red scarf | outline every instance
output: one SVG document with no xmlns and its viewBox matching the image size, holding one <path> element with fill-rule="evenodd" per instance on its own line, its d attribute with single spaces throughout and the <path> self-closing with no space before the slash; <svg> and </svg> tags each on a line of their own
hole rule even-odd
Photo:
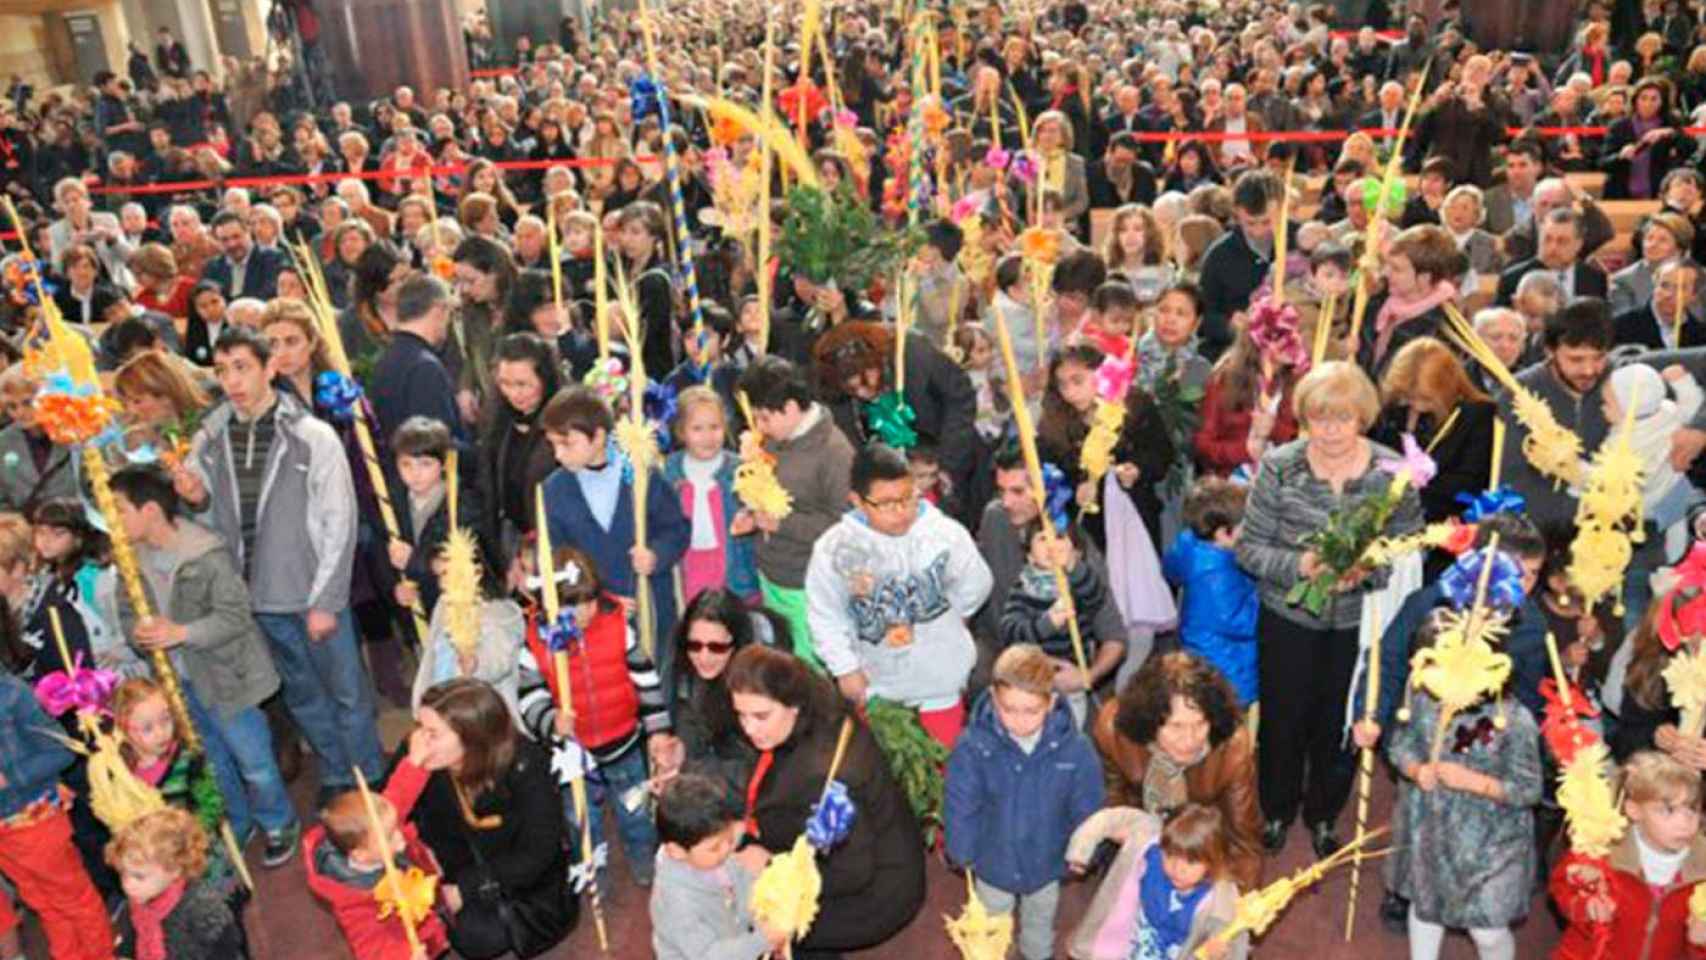
<svg viewBox="0 0 1706 960">
<path fill-rule="evenodd" d="M 1593 86 L 1598 87 L 1604 83 L 1605 77 L 1606 49 L 1602 47 L 1597 49 L 1591 48 L 1584 48 L 1583 53 L 1585 58 L 1589 63 Z"/>
<path fill-rule="evenodd" d="M 773 763 L 774 755 L 771 749 L 762 752 L 750 778 L 746 794 L 746 831 L 748 836 L 757 838 L 759 834 L 755 813 L 758 794 L 763 782 Z"/>
<path fill-rule="evenodd" d="M 181 877 L 151 901 L 144 903 L 131 900 L 132 920 L 136 936 L 136 960 L 168 960 L 168 953 L 163 926 L 164 921 L 179 903 L 186 889 L 187 881 Z"/>
</svg>

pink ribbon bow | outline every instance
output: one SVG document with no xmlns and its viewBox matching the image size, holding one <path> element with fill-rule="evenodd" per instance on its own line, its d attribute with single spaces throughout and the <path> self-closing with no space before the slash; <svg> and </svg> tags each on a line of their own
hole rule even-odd
<svg viewBox="0 0 1706 960">
<path fill-rule="evenodd" d="M 36 683 L 35 692 L 37 699 L 50 716 L 59 717 L 72 709 L 80 713 L 96 713 L 102 710 L 119 681 L 118 675 L 110 671 L 83 667 L 83 656 L 80 652 L 69 669 L 48 674 Z"/>
<path fill-rule="evenodd" d="M 1137 365 L 1134 359 L 1129 359 L 1108 355 L 1102 361 L 1095 373 L 1098 394 L 1102 399 L 1118 404 L 1123 401 L 1137 372 Z"/>
</svg>

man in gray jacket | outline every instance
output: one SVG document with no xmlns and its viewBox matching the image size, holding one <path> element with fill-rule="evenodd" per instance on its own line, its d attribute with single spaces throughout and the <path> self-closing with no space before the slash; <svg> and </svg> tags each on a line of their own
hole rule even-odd
<svg viewBox="0 0 1706 960">
<path fill-rule="evenodd" d="M 370 681 L 360 657 L 348 599 L 356 536 L 355 494 L 345 452 L 332 428 L 312 416 L 294 396 L 273 389 L 270 345 L 248 327 L 228 327 L 214 345 L 214 370 L 228 400 L 208 413 L 173 481 L 179 495 L 225 542 L 237 558 L 249 587 L 256 620 L 270 641 L 288 707 L 319 758 L 322 797 L 354 788 L 354 765 L 373 782 L 381 778 L 383 766 Z"/>
<path fill-rule="evenodd" d="M 259 705 L 279 688 L 280 680 L 252 612 L 249 593 L 224 542 L 211 530 L 179 517 L 181 503 L 168 473 L 153 465 L 133 465 L 117 472 L 112 481 L 120 522 L 133 543 L 150 601 L 151 614 L 139 621 L 126 593 L 118 594 L 122 631 L 145 650 L 165 650 L 194 696 L 191 708 L 205 741 L 219 740 L 234 760 L 237 782 L 222 785 L 233 826 L 241 837 L 252 817 L 266 835 L 265 865 L 280 866 L 294 854 L 301 828 L 276 762 L 267 719 Z"/>
<path fill-rule="evenodd" d="M 968 699 L 974 701 L 978 693 L 988 685 L 993 662 L 1000 651 L 999 624 L 1008 596 L 1027 563 L 1028 545 L 1020 541 L 1019 530 L 1038 517 L 1039 512 L 1021 451 L 1013 445 L 997 450 L 993 462 L 996 496 L 985 507 L 977 529 L 976 543 L 994 578 L 989 598 L 973 619 L 974 638 L 978 645 L 978 660 L 968 683 Z M 1117 605 L 1106 602 L 1097 613 L 1092 633 L 1101 640 L 1094 663 L 1089 664 L 1093 688 L 1117 671 L 1123 674 L 1133 672 L 1147 658 L 1152 639 L 1141 635 L 1129 636 Z M 1093 544 L 1086 541 L 1085 560 L 1106 583 L 1107 565 Z M 1151 642 L 1128 658 L 1125 654 L 1127 641 L 1146 640 Z M 1122 669 L 1122 661 L 1132 665 Z"/>
</svg>

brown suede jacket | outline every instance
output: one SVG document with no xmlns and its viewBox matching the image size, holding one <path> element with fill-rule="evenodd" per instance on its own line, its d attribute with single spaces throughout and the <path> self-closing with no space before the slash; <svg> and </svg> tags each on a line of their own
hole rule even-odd
<svg viewBox="0 0 1706 960">
<path fill-rule="evenodd" d="M 1185 773 L 1189 801 L 1219 808 L 1228 826 L 1233 876 L 1241 890 L 1252 890 L 1260 879 L 1263 855 L 1261 843 L 1262 816 L 1259 808 L 1253 738 L 1248 727 L 1241 725 L 1229 739 L 1211 748 L 1205 759 Z M 1104 762 L 1107 806 L 1142 806 L 1142 782 L 1150 759 L 1150 746 L 1135 744 L 1117 731 L 1114 722 L 1119 703 L 1111 700 L 1101 706 L 1090 733 Z"/>
</svg>

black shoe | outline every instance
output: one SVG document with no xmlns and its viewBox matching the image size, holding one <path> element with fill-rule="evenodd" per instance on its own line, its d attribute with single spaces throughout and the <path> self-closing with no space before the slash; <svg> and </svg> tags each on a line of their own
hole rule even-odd
<svg viewBox="0 0 1706 960">
<path fill-rule="evenodd" d="M 1342 844 L 1337 836 L 1331 823 L 1324 822 L 1316 824 L 1311 827 L 1311 843 L 1317 859 L 1325 859 L 1330 857 L 1340 849 Z"/>
<path fill-rule="evenodd" d="M 299 822 L 291 825 L 275 833 L 267 833 L 263 855 L 263 866 L 270 869 L 279 867 L 289 862 L 295 855 L 299 844 L 301 829 Z"/>
<path fill-rule="evenodd" d="M 1409 909 L 1409 901 L 1392 891 L 1386 891 L 1380 905 L 1380 916 L 1382 924 L 1389 932 L 1401 936 L 1407 936 L 1408 929 L 1407 920 Z"/>
<path fill-rule="evenodd" d="M 1286 821 L 1277 819 L 1267 820 L 1263 830 L 1263 845 L 1268 853 L 1279 853 L 1285 846 L 1289 825 Z"/>
</svg>

